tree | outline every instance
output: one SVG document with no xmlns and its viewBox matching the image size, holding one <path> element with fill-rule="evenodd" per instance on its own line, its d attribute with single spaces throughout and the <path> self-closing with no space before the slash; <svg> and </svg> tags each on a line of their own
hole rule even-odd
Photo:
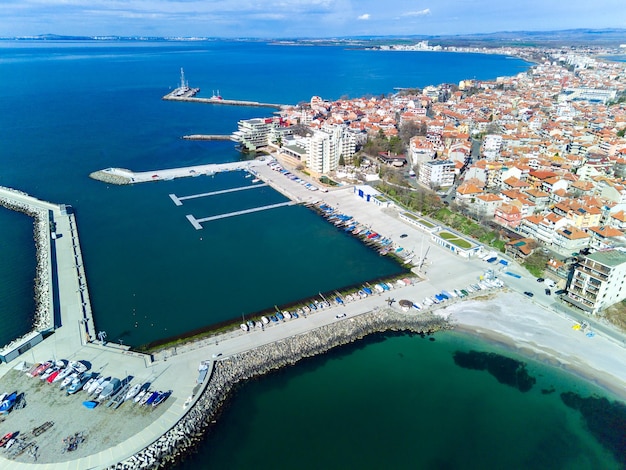
<svg viewBox="0 0 626 470">
<path fill-rule="evenodd" d="M 339 157 L 338 164 L 340 166 L 345 166 L 345 160 L 343 155 L 342 153 Z"/>
</svg>

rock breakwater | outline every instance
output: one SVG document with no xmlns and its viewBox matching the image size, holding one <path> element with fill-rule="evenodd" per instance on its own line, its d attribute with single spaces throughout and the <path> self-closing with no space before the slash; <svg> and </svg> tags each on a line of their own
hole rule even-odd
<svg viewBox="0 0 626 470">
<path fill-rule="evenodd" d="M 111 173 L 110 171 L 104 170 L 101 170 L 90 173 L 89 177 L 95 180 L 104 182 L 109 184 L 120 185 L 125 185 L 131 183 L 131 178 L 118 174 Z M 123 170 L 130 172 L 129 170 Z"/>
<path fill-rule="evenodd" d="M 408 315 L 389 309 L 377 309 L 370 312 L 269 344 L 230 357 L 215 363 L 212 377 L 195 403 L 184 417 L 166 433 L 146 448 L 129 458 L 109 468 L 119 470 L 168 468 L 182 459 L 196 447 L 219 414 L 222 406 L 228 399 L 235 386 L 243 382 L 296 363 L 305 358 L 325 353 L 331 349 L 357 341 L 371 334 L 393 331 L 403 331 L 421 334 L 428 334 L 444 329 L 449 329 L 450 325 L 442 318 L 429 313 Z"/>
<path fill-rule="evenodd" d="M 0 206 L 4 207 L 11 210 L 23 213 L 33 218 L 34 222 L 34 231 L 33 235 L 36 251 L 36 274 L 34 282 L 35 314 L 34 312 L 33 330 L 38 331 L 44 330 L 50 328 L 52 323 L 51 300 L 51 284 L 49 264 L 50 260 L 50 226 L 49 211 L 36 208 L 24 202 L 16 201 L 6 197 L 0 197 Z M 25 193 L 14 190 L 10 190 L 17 194 L 26 195 Z M 10 344 L 16 343 L 21 339 L 18 339 Z"/>
</svg>

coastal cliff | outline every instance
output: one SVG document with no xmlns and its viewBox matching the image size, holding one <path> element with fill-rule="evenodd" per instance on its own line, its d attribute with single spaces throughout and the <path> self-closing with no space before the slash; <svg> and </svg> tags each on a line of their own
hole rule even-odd
<svg viewBox="0 0 626 470">
<path fill-rule="evenodd" d="M 402 331 L 420 334 L 430 334 L 443 329 L 452 328 L 445 320 L 430 313 L 422 314 L 404 314 L 391 309 L 377 309 L 362 315 L 329 325 L 230 357 L 215 363 L 212 376 L 204 391 L 190 410 L 176 425 L 152 444 L 133 456 L 109 468 L 119 470 L 169 468 L 195 448 L 218 416 L 222 406 L 229 398 L 234 388 L 244 381 L 259 377 L 272 371 L 295 364 L 305 358 L 325 353 L 331 349 L 357 341 L 369 335 L 391 331 Z"/>
</svg>

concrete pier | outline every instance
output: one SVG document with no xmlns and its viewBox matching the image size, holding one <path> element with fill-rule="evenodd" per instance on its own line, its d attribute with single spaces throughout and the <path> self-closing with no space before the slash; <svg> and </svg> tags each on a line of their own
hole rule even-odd
<svg viewBox="0 0 626 470">
<path fill-rule="evenodd" d="M 231 135 L 216 135 L 194 134 L 191 135 L 184 135 L 181 139 L 187 140 L 210 141 L 227 141 L 231 140 Z"/>
<path fill-rule="evenodd" d="M 184 177 L 192 177 L 204 175 L 211 175 L 222 172 L 245 170 L 249 170 L 266 164 L 266 161 L 262 157 L 258 159 L 218 164 L 213 164 L 199 165 L 187 167 L 139 172 L 135 172 L 127 169 L 119 168 L 109 168 L 91 173 L 90 177 L 97 180 L 112 184 L 122 185 L 155 181 L 169 180 Z"/>
<path fill-rule="evenodd" d="M 196 230 L 203 229 L 201 223 L 211 221 L 247 214 L 291 205 L 296 204 L 292 201 L 263 206 L 255 208 L 232 212 L 204 218 L 197 219 L 192 215 L 186 215 L 187 218 Z"/>
<path fill-rule="evenodd" d="M 82 345 L 91 338 L 95 337 L 95 329 L 75 217 L 70 207 L 40 200 L 24 193 L 7 188 L 0 187 L 0 198 L 2 205 L 14 210 L 20 210 L 29 214 L 40 213 L 39 221 L 45 226 L 45 230 L 40 230 L 39 234 L 42 252 L 38 252 L 38 259 L 45 263 L 45 267 L 38 266 L 36 285 L 48 290 L 37 295 L 37 316 L 47 319 L 36 318 L 34 328 L 40 332 L 68 325 L 63 331 L 68 333 L 64 341 L 70 349 Z"/>
<path fill-rule="evenodd" d="M 174 194 L 169 194 L 169 196 L 173 201 L 176 206 L 182 206 L 182 201 L 190 199 L 205 197 L 222 194 L 247 190 L 268 186 L 265 182 L 264 184 L 259 184 L 240 187 L 210 192 L 187 196 L 182 197 L 178 197 Z"/>
</svg>

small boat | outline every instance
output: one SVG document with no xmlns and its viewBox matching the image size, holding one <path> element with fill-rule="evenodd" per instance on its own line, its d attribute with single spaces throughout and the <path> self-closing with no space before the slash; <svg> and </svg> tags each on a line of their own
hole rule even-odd
<svg viewBox="0 0 626 470">
<path fill-rule="evenodd" d="M 94 395 L 92 396 L 98 397 L 109 384 L 111 381 L 111 377 L 110 377 L 106 379 L 96 388 L 92 394 Z"/>
<path fill-rule="evenodd" d="M 10 432 L 6 434 L 1 438 L 0 439 L 0 447 L 4 447 L 7 443 L 8 441 L 12 439 L 14 433 L 12 432 Z"/>
<path fill-rule="evenodd" d="M 147 387 L 146 389 L 140 391 L 134 399 L 134 403 L 138 403 L 142 401 L 144 397 L 148 392 L 148 391 Z"/>
<path fill-rule="evenodd" d="M 94 409 L 98 404 L 98 402 L 96 401 L 91 400 L 87 401 L 83 401 L 82 405 L 89 409 Z"/>
<path fill-rule="evenodd" d="M 146 392 L 143 396 L 139 403 L 139 404 L 143 406 L 152 395 L 153 393 L 157 393 L 149 390 L 146 390 Z"/>
<path fill-rule="evenodd" d="M 6 414 L 11 410 L 14 405 L 17 398 L 17 394 L 18 393 L 14 392 L 10 394 L 0 403 L 0 414 Z"/>
<path fill-rule="evenodd" d="M 34 363 L 28 370 L 26 373 L 26 375 L 32 375 L 33 372 L 41 366 L 41 363 Z"/>
<path fill-rule="evenodd" d="M 46 380 L 48 383 L 52 383 L 54 381 L 61 371 L 61 370 L 62 369 L 58 368 L 50 374 L 51 375 L 47 377 Z"/>
<path fill-rule="evenodd" d="M 284 318 L 287 319 L 291 319 L 292 316 L 291 315 L 288 311 L 283 311 Z"/>
<path fill-rule="evenodd" d="M 141 397 L 139 399 L 143 396 L 149 387 L 149 382 L 148 382 L 141 384 L 141 385 L 136 393 L 130 398 L 125 398 L 127 400 L 133 399 L 133 401 L 138 402 L 137 397 Z M 128 393 L 127 396 L 128 397 Z"/>
<path fill-rule="evenodd" d="M 142 384 L 138 383 L 128 390 L 127 394 L 125 395 L 124 400 L 125 401 L 129 400 L 135 397 L 139 392 Z"/>
<path fill-rule="evenodd" d="M 94 372 L 92 373 L 85 373 L 80 375 L 68 386 L 67 390 L 67 394 L 71 395 L 83 389 L 86 384 L 91 380 L 95 380 L 95 375 L 98 374 Z"/>
<path fill-rule="evenodd" d="M 113 396 L 121 388 L 122 384 L 120 379 L 113 378 L 107 385 L 98 396 L 98 400 L 101 401 Z"/>
<path fill-rule="evenodd" d="M 155 391 L 150 394 L 149 395 L 147 399 L 141 404 L 148 406 L 152 404 L 154 400 L 158 397 L 158 395 L 162 393 L 163 392 Z"/>
<path fill-rule="evenodd" d="M 240 324 L 241 331 L 242 330 L 246 332 L 249 331 L 249 328 L 247 324 L 242 323 L 243 324 Z"/>
<path fill-rule="evenodd" d="M 94 376 L 90 378 L 87 382 L 83 384 L 82 389 L 83 391 L 87 391 L 91 386 L 97 379 L 97 374 L 94 375 Z"/>
<path fill-rule="evenodd" d="M 292 315 L 293 318 L 295 319 L 299 318 L 299 316 L 297 312 L 293 312 Z"/>
<path fill-rule="evenodd" d="M 31 377 L 35 377 L 40 375 L 44 373 L 47 369 L 53 365 L 52 362 L 49 361 L 42 364 L 31 373 Z"/>
<path fill-rule="evenodd" d="M 284 319 L 284 315 L 280 312 L 278 312 L 277 311 L 276 316 L 278 319 L 278 320 L 282 321 Z"/>
<path fill-rule="evenodd" d="M 96 389 L 100 387 L 104 382 L 110 380 L 111 377 L 106 378 L 102 376 L 92 383 L 92 385 L 85 391 L 90 395 L 91 395 L 95 393 Z"/>
<path fill-rule="evenodd" d="M 57 382 L 62 381 L 66 377 L 74 372 L 74 370 L 69 364 L 66 368 L 61 370 L 52 381 L 51 383 L 53 382 Z"/>
<path fill-rule="evenodd" d="M 270 322 L 268 318 L 266 316 L 262 316 L 261 319 L 262 323 L 264 324 L 268 324 Z"/>
<path fill-rule="evenodd" d="M 77 379 L 79 380 L 79 375 L 77 372 L 71 373 L 73 374 L 67 376 L 61 383 L 59 387 L 61 390 L 69 386 L 73 381 Z"/>
<path fill-rule="evenodd" d="M 156 407 L 164 401 L 171 395 L 172 391 L 173 390 L 169 390 L 169 391 L 161 393 L 157 397 L 152 403 L 152 407 Z"/>
</svg>

